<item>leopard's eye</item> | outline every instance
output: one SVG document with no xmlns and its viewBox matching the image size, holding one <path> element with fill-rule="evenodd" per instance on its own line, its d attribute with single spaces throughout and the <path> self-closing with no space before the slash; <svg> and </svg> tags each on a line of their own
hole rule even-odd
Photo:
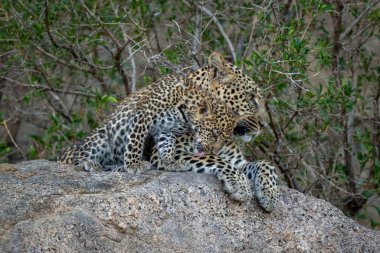
<svg viewBox="0 0 380 253">
<path fill-rule="evenodd" d="M 249 97 L 249 103 L 256 108 L 258 108 L 258 104 L 257 99 L 254 95 L 251 94 Z"/>
<path fill-rule="evenodd" d="M 207 108 L 206 107 L 202 107 L 199 109 L 199 113 L 202 115 L 206 115 L 207 113 Z"/>
<path fill-rule="evenodd" d="M 218 133 L 214 132 L 212 134 L 213 139 L 217 140 L 219 136 Z"/>
</svg>

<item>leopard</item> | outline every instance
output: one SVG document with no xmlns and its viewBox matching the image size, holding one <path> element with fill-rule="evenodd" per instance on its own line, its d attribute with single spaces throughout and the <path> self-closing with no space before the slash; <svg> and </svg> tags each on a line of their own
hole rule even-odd
<svg viewBox="0 0 380 253">
<path fill-rule="evenodd" d="M 150 169 L 150 163 L 142 159 L 146 136 L 153 136 L 163 162 L 168 166 L 184 166 L 173 159 L 173 153 L 175 149 L 175 137 L 188 132 L 194 132 L 194 152 L 202 154 L 217 153 L 224 143 L 232 133 L 236 118 L 227 106 L 207 91 L 198 87 L 193 83 L 189 83 L 185 77 L 177 75 L 169 75 L 124 99 L 110 116 L 85 138 L 69 147 L 56 158 L 60 163 L 71 164 L 88 171 L 99 170 L 106 170 L 111 167 L 115 171 L 125 171 L 133 173 L 142 173 Z"/>
<path fill-rule="evenodd" d="M 249 180 L 250 185 L 261 208 L 265 211 L 270 212 L 274 210 L 278 202 L 279 196 L 276 169 L 267 161 L 247 161 L 235 140 L 240 139 L 246 142 L 250 141 L 259 134 L 263 125 L 261 117 L 264 110 L 264 103 L 260 88 L 249 76 L 245 75 L 241 69 L 228 62 L 218 53 L 214 52 L 209 56 L 208 65 L 193 72 L 188 75 L 188 79 L 193 83 L 201 87 L 225 102 L 230 108 L 236 118 L 236 124 L 233 132 L 234 138 L 229 140 L 219 151 L 217 154 L 209 154 L 199 157 L 192 155 L 193 151 L 193 147 L 188 145 L 195 137 L 191 134 L 187 133 L 176 140 L 175 160 L 180 161 L 187 161 L 187 166 L 184 171 L 189 171 L 212 174 L 222 181 L 226 190 L 231 192 L 230 186 L 230 182 L 234 182 L 234 186 L 240 182 L 244 184 L 245 180 Z M 156 169 L 163 170 L 169 170 L 158 157 L 154 148 L 154 151 L 151 157 L 151 163 Z M 177 171 L 183 171 L 178 168 Z"/>
<path fill-rule="evenodd" d="M 245 142 L 250 142 L 256 135 L 260 133 L 259 129 L 263 126 L 263 120 L 256 120 L 265 116 L 265 110 L 264 101 L 261 89 L 252 78 L 243 73 L 242 69 L 227 61 L 223 58 L 221 54 L 217 52 L 212 52 L 208 58 L 208 62 L 207 66 L 197 69 L 188 75 L 188 79 L 196 85 L 206 90 L 226 103 L 227 103 L 237 118 L 239 118 L 237 125 L 234 130 L 234 134 L 240 137 Z"/>
<path fill-rule="evenodd" d="M 208 160 L 206 167 L 214 163 L 214 169 L 208 170 L 198 167 L 197 172 L 211 172 L 217 176 L 236 200 L 243 201 L 250 199 L 251 193 L 247 180 L 251 180 L 255 186 L 255 193 L 260 205 L 267 211 L 271 211 L 277 201 L 276 175 L 274 169 L 268 162 L 260 161 L 250 163 L 244 160 L 241 151 L 237 148 L 230 150 L 237 144 L 233 141 L 228 145 L 220 145 L 226 141 L 226 137 L 219 134 L 213 128 L 202 137 L 211 136 L 208 140 L 213 140 L 213 155 L 197 151 L 205 147 L 199 139 L 200 134 L 190 134 L 189 129 L 198 131 L 203 128 L 195 126 L 189 127 L 190 115 L 185 115 L 189 105 L 199 109 L 200 98 L 211 95 L 220 101 L 226 102 L 234 117 L 235 121 L 233 132 L 235 136 L 242 136 L 245 141 L 256 135 L 261 124 L 257 121 L 261 96 L 260 90 L 256 84 L 238 68 L 227 62 L 217 53 L 212 53 L 209 58 L 209 65 L 198 70 L 185 77 L 178 77 L 164 78 L 153 84 L 149 88 L 143 89 L 123 101 L 110 119 L 86 139 L 70 148 L 59 157 L 60 161 L 76 165 L 83 165 L 85 170 L 92 167 L 105 168 L 109 165 L 116 170 L 125 171 L 131 168 L 140 173 L 151 169 L 152 162 L 140 161 L 146 135 L 153 135 L 154 143 L 157 153 L 152 157 L 156 159 L 158 154 L 160 166 L 164 166 L 166 170 L 182 171 L 188 169 L 195 160 Z M 182 90 L 188 85 L 195 86 L 197 92 L 204 92 L 194 100 L 186 100 L 177 89 Z M 183 145 L 188 146 L 191 140 L 191 150 L 176 147 Z M 222 141 L 215 141 L 218 137 L 222 137 Z M 192 136 L 186 140 L 181 137 Z M 202 167 L 200 163 L 195 162 L 198 166 Z M 188 157 L 181 160 L 181 156 Z M 237 156 L 239 163 L 235 162 Z M 177 106 L 169 107 L 176 103 Z M 113 166 L 121 163 L 121 166 Z"/>
</svg>

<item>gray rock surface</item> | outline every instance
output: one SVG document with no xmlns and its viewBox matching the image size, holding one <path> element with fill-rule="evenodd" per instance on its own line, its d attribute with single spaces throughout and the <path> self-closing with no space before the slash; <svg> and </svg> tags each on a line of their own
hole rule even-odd
<svg viewBox="0 0 380 253">
<path fill-rule="evenodd" d="M 264 213 L 253 200 L 248 203 L 239 203 L 230 200 L 227 194 L 223 192 L 220 183 L 213 176 L 193 173 L 165 173 L 153 171 L 143 175 L 133 176 L 125 173 L 101 172 L 88 173 L 76 171 L 71 167 L 43 160 L 35 160 L 14 165 L 0 164 L 0 252 L 194 252 L 380 252 L 380 233 L 361 226 L 349 218 L 329 203 L 283 187 L 281 189 L 281 199 L 277 208 L 273 213 Z"/>
</svg>

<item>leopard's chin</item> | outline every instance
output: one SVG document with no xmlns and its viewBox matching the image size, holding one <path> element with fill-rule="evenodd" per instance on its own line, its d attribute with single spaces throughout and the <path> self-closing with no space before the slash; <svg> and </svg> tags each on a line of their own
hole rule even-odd
<svg viewBox="0 0 380 253">
<path fill-rule="evenodd" d="M 193 155 L 197 157 L 201 157 L 205 156 L 205 152 L 203 151 L 197 151 L 199 152 L 194 152 Z"/>
</svg>

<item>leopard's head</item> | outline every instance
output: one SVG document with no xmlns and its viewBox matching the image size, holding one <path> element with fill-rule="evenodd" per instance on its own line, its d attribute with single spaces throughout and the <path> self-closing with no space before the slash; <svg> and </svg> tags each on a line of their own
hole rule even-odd
<svg viewBox="0 0 380 253">
<path fill-rule="evenodd" d="M 209 56 L 208 62 L 208 66 L 199 69 L 189 75 L 188 78 L 192 82 L 206 90 L 227 104 L 232 111 L 236 121 L 236 126 L 234 132 L 235 135 L 242 136 L 244 140 L 248 141 L 253 136 L 259 133 L 261 123 L 261 115 L 265 115 L 264 105 L 260 88 L 255 83 L 251 78 L 243 73 L 243 71 L 227 61 L 219 54 L 215 52 Z"/>
<path fill-rule="evenodd" d="M 194 155 L 213 154 L 217 154 L 224 144 L 230 139 L 236 124 L 235 118 L 230 108 L 222 101 L 214 97 L 204 90 L 199 90 L 197 91 L 203 93 L 202 97 L 196 104 L 189 107 L 188 113 L 192 129 L 195 135 L 193 146 L 194 148 Z"/>
</svg>

